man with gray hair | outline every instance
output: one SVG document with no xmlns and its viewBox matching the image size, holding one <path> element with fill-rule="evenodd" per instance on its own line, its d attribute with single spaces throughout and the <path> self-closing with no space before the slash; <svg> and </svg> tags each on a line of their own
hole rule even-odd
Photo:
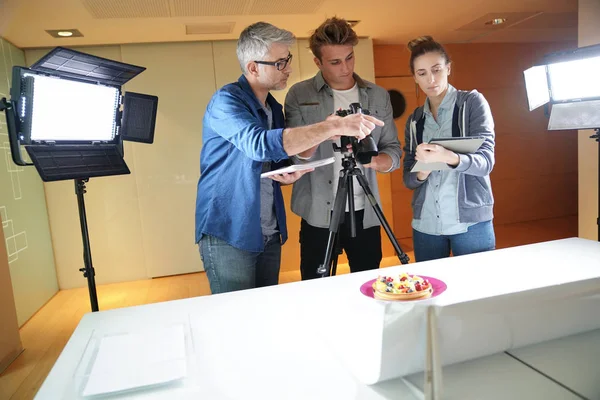
<svg viewBox="0 0 600 400">
<path fill-rule="evenodd" d="M 280 266 L 281 246 L 287 239 L 285 212 L 280 184 L 291 184 L 301 177 L 304 172 L 274 176 L 270 179 L 260 179 L 261 172 L 277 169 L 290 157 L 311 148 L 332 137 L 342 135 L 363 138 L 384 123 L 373 117 L 357 114 L 343 118 L 334 116 L 316 124 L 293 128 L 285 128 L 282 107 L 269 92 L 284 89 L 292 70 L 290 49 L 295 40 L 293 33 L 263 22 L 258 22 L 247 27 L 240 35 L 237 46 L 237 54 L 243 74 L 236 82 L 224 86 L 215 93 L 208 105 L 203 120 L 203 143 L 200 162 L 201 176 L 198 183 L 196 209 L 196 239 L 213 294 L 277 284 Z"/>
</svg>

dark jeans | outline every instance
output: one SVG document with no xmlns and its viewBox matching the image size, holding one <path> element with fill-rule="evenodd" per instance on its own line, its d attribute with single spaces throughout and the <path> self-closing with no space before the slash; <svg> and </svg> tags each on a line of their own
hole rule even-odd
<svg viewBox="0 0 600 400">
<path fill-rule="evenodd" d="M 345 214 L 344 222 L 339 227 L 338 234 L 341 248 L 345 251 L 348 258 L 351 272 L 378 269 L 382 258 L 380 226 L 363 229 L 363 218 L 364 210 L 355 211 L 356 221 L 356 238 L 351 238 L 350 233 L 349 213 Z M 316 272 L 319 266 L 324 261 L 330 229 L 313 227 L 303 219 L 301 223 L 300 237 L 301 253 L 301 265 L 300 265 L 302 280 L 313 279 L 319 277 Z M 336 255 L 334 251 L 332 260 Z"/>
<path fill-rule="evenodd" d="M 453 235 L 431 235 L 419 232 L 413 229 L 413 238 L 415 257 L 416 262 L 432 260 L 442 258 L 449 257 L 451 252 L 455 256 L 486 251 L 495 249 L 495 235 L 492 220 L 478 223 L 469 227 L 467 232 Z"/>
<path fill-rule="evenodd" d="M 264 252 L 249 252 L 235 248 L 224 241 L 213 236 L 204 235 L 199 243 L 199 249 L 209 281 L 212 294 L 222 293 L 278 284 L 279 273 L 280 269 L 281 250 L 280 235 L 276 234 L 268 237 L 263 237 L 265 244 Z"/>
</svg>

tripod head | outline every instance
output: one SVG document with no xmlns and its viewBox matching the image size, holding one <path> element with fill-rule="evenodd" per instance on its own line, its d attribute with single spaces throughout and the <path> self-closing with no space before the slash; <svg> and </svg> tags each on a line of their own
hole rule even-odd
<svg viewBox="0 0 600 400">
<path fill-rule="evenodd" d="M 342 136 L 340 140 L 341 142 L 340 146 L 333 144 L 334 152 L 341 152 L 344 158 L 356 158 L 357 161 L 362 164 L 367 164 L 371 162 L 371 158 L 378 155 L 378 149 L 374 140 L 370 135 L 360 141 L 354 137 Z M 366 115 L 370 115 L 370 112 L 362 107 L 360 103 L 351 103 L 348 110 L 336 110 L 336 115 L 343 117 L 353 114 L 361 113 Z M 348 147 L 349 143 L 352 147 L 352 152 L 348 152 Z"/>
</svg>

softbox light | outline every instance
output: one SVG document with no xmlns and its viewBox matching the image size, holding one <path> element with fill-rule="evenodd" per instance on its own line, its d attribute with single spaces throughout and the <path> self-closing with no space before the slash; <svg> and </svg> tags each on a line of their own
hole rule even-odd
<svg viewBox="0 0 600 400">
<path fill-rule="evenodd" d="M 131 173 L 123 158 L 122 140 L 153 143 L 158 97 L 128 92 L 122 95 L 121 86 L 145 70 L 145 68 L 102 58 L 58 46 L 29 68 L 16 66 L 12 72 L 11 101 L 2 100 L 6 111 L 13 161 L 19 165 L 30 165 L 22 158 L 21 145 L 25 148 L 42 179 L 47 181 L 96 177 Z"/>
<path fill-rule="evenodd" d="M 87 279 L 92 311 L 99 311 L 84 199 L 88 178 L 131 173 L 123 157 L 123 139 L 146 143 L 153 143 L 158 100 L 156 96 L 134 93 L 121 94 L 121 86 L 145 70 L 145 68 L 90 55 L 66 48 L 57 47 L 29 68 L 14 66 L 12 73 L 11 99 L 1 98 L 0 111 L 5 111 L 12 159 L 20 166 L 34 165 L 43 181 L 54 181 L 74 179 L 78 205 L 82 237 L 84 266 L 80 270 Z M 25 161 L 21 155 L 24 146 L 31 159 L 32 164 Z"/>
<path fill-rule="evenodd" d="M 545 56 L 542 62 L 524 71 L 524 76 L 528 102 L 530 111 L 547 104 L 550 110 L 549 130 L 582 129 L 594 129 L 600 127 L 600 73 L 600 45 L 593 45 L 572 50 L 553 53 Z"/>
</svg>

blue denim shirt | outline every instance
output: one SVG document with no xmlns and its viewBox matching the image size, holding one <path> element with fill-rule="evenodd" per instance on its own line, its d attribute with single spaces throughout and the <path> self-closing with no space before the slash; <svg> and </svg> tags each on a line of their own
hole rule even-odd
<svg viewBox="0 0 600 400">
<path fill-rule="evenodd" d="M 263 161 L 273 161 L 272 170 L 281 167 L 277 163 L 288 158 L 283 146 L 284 118 L 281 105 L 269 94 L 266 100 L 273 111 L 273 129 L 268 129 L 268 118 L 263 108 L 253 92 L 246 78 L 242 75 L 237 82 L 226 85 L 216 92 L 209 103 L 204 116 L 202 137 L 203 143 L 200 160 L 200 177 L 197 190 L 195 236 L 196 243 L 206 234 L 222 239 L 232 246 L 249 252 L 259 252 L 265 250 L 261 227 L 260 214 L 260 177 Z M 287 240 L 287 231 L 283 198 L 279 182 L 273 181 L 274 204 L 282 244 Z"/>
</svg>

